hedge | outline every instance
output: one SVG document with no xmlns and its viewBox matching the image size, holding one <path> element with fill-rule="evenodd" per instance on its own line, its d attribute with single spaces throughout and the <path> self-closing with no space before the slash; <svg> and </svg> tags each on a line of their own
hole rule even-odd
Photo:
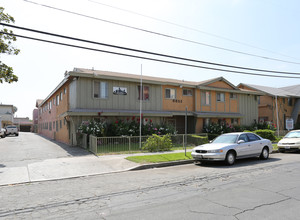
<svg viewBox="0 0 300 220">
<path fill-rule="evenodd" d="M 276 139 L 275 132 L 272 130 L 264 129 L 262 130 L 255 130 L 254 133 L 255 133 L 263 138 L 268 139 L 272 141 L 275 141 Z"/>
</svg>

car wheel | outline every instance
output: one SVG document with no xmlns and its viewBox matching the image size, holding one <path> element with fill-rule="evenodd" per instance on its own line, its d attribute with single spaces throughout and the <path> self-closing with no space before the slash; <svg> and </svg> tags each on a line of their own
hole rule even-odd
<svg viewBox="0 0 300 220">
<path fill-rule="evenodd" d="M 269 151 L 267 147 L 264 147 L 261 153 L 260 158 L 261 159 L 265 160 L 268 159 L 269 155 Z"/>
<path fill-rule="evenodd" d="M 225 161 L 227 165 L 233 165 L 234 164 L 236 159 L 236 155 L 235 152 L 231 151 L 229 151 L 226 156 Z"/>
<path fill-rule="evenodd" d="M 15 134 L 15 136 L 18 136 L 20 134 Z"/>
</svg>

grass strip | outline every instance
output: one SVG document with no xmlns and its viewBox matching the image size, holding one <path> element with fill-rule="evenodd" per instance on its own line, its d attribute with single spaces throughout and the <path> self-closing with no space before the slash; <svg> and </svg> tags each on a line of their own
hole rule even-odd
<svg viewBox="0 0 300 220">
<path fill-rule="evenodd" d="M 187 160 L 192 159 L 191 152 L 187 152 L 187 156 L 185 156 L 185 153 L 177 153 L 159 154 L 152 155 L 136 156 L 131 156 L 126 158 L 127 160 L 138 163 L 142 164 L 149 163 L 155 163 L 166 162 L 183 160 Z"/>
</svg>

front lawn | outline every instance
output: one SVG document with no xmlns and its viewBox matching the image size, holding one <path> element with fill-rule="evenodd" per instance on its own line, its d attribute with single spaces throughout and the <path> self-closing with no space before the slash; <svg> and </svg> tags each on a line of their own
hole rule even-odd
<svg viewBox="0 0 300 220">
<path fill-rule="evenodd" d="M 184 160 L 188 160 L 192 159 L 191 152 L 187 152 L 187 156 L 186 157 L 184 152 L 182 153 L 177 153 L 159 154 L 140 156 L 131 156 L 126 158 L 127 160 L 138 163 L 142 164 L 149 163 L 155 163 L 166 162 Z"/>
</svg>

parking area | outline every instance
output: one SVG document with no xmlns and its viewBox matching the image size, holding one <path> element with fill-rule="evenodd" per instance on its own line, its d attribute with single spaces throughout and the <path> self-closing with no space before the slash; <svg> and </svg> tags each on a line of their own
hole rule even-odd
<svg viewBox="0 0 300 220">
<path fill-rule="evenodd" d="M 54 142 L 34 133 L 20 132 L 19 136 L 11 135 L 0 139 L 0 165 L 7 167 L 15 167 L 22 166 L 26 165 L 30 163 L 42 161 L 49 159 L 53 159 L 70 157 L 74 157 L 90 155 L 90 153 L 78 147 L 71 147 L 64 144 Z"/>
</svg>

